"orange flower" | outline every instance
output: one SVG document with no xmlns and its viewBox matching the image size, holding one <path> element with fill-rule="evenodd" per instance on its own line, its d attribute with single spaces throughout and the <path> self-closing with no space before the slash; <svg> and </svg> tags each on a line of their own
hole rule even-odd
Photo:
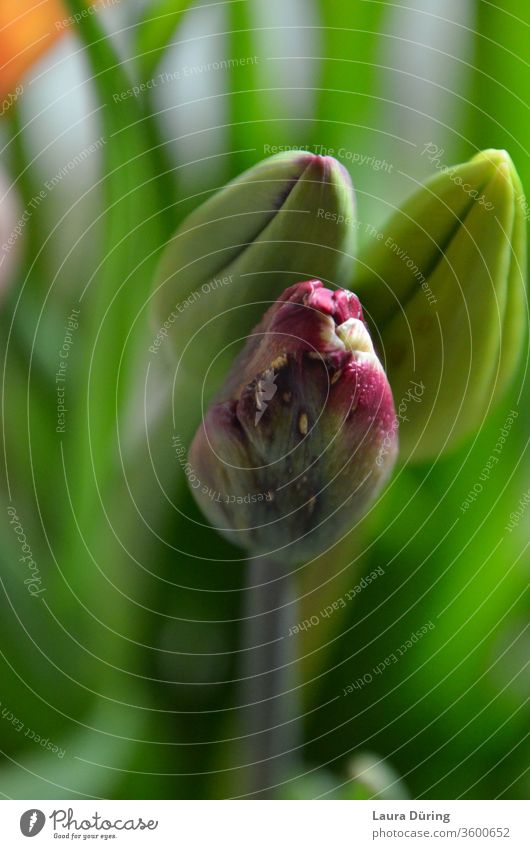
<svg viewBox="0 0 530 849">
<path fill-rule="evenodd" d="M 61 0 L 11 0 L 1 0 L 0 5 L 0 97 L 4 98 L 14 93 L 17 85 L 29 67 L 66 31 L 65 20 L 68 15 Z"/>
</svg>

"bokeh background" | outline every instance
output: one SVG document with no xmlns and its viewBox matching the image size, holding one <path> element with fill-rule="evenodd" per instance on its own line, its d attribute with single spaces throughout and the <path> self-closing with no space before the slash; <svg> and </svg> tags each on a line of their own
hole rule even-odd
<svg viewBox="0 0 530 849">
<path fill-rule="evenodd" d="M 334 154 L 349 170 L 356 189 L 359 219 L 377 227 L 437 166 L 455 164 L 488 147 L 508 149 L 527 189 L 530 184 L 530 10 L 526 0 L 410 0 L 390 3 L 373 0 L 233 0 L 222 2 L 103 0 L 90 6 L 78 0 L 0 1 L 1 155 L 1 236 L 4 245 L 1 276 L 3 519 L 0 523 L 0 794 L 7 798 L 222 798 L 245 795 L 246 767 L 240 744 L 239 665 L 245 571 L 240 553 L 191 520 L 199 520 L 176 463 L 167 464 L 163 490 L 154 477 L 149 454 L 168 444 L 168 431 L 151 429 L 152 443 L 134 450 L 136 434 L 143 430 L 145 372 L 137 367 L 138 349 L 148 336 L 148 298 L 159 253 L 179 222 L 214 190 L 282 145 Z M 332 554 L 307 569 L 298 620 L 313 616 L 376 569 L 379 576 L 347 605 L 302 635 L 296 682 L 303 718 L 303 740 L 293 763 L 293 777 L 274 791 L 282 798 L 528 798 L 528 529 L 528 389 L 526 351 L 513 386 L 477 433 L 452 454 L 425 465 L 402 464 L 373 512 Z M 381 663 L 427 622 L 435 625 L 397 662 L 345 697 L 342 690 Z M 57 433 L 57 370 L 67 358 L 65 431 Z M 499 462 L 487 477 L 480 476 L 503 430 L 507 430 Z M 460 508 L 477 482 L 483 488 L 467 510 Z M 156 391 L 150 392 L 148 413 L 156 418 Z M 32 574 L 37 582 L 33 596 L 24 581 Z"/>
</svg>

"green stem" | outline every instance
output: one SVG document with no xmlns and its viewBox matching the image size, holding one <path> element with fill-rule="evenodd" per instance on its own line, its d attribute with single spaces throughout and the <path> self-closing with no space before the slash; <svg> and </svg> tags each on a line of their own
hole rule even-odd
<svg viewBox="0 0 530 849">
<path fill-rule="evenodd" d="M 242 721 L 245 747 L 244 756 L 247 767 L 244 793 L 255 798 L 273 798 L 275 786 L 292 775 L 293 752 L 299 744 L 299 720 L 296 693 L 296 638 L 289 634 L 289 627 L 295 624 L 297 606 L 292 577 L 285 568 L 279 572 L 278 564 L 265 557 L 251 559 L 248 568 L 248 585 L 246 589 L 242 645 L 244 649 L 242 695 Z"/>
</svg>

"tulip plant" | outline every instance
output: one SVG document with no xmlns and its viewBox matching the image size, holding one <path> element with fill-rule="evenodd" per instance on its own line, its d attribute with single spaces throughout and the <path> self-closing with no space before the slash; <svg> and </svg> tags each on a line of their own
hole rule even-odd
<svg viewBox="0 0 530 849">
<path fill-rule="evenodd" d="M 332 763 L 356 748 L 348 721 L 367 727 L 362 749 L 347 766 L 351 792 L 395 798 L 407 790 L 392 768 L 369 749 L 372 703 L 351 705 L 375 670 L 389 670 L 392 644 L 373 657 L 373 634 L 355 630 L 362 620 L 351 605 L 342 638 L 352 660 L 365 645 L 371 659 L 363 677 L 327 692 L 340 660 L 324 653 L 338 641 L 339 612 L 368 586 L 382 586 L 384 543 L 372 577 L 354 571 L 383 526 L 391 550 L 387 560 L 402 567 L 388 608 L 374 607 L 383 635 L 410 607 L 403 595 L 422 580 L 421 566 L 446 537 L 430 541 L 427 512 L 441 502 L 470 515 L 474 489 L 461 507 L 452 489 L 456 475 L 450 459 L 473 444 L 506 394 L 522 358 L 526 329 L 526 201 L 512 159 L 504 150 L 486 149 L 456 167 L 438 167 L 424 183 L 417 180 L 402 205 L 383 199 L 389 215 L 368 222 L 366 180 L 352 179 L 344 164 L 377 162 L 366 145 L 371 66 L 378 68 L 377 38 L 385 3 L 318 3 L 326 59 L 319 87 L 318 152 L 310 152 L 308 123 L 265 120 L 256 112 L 257 77 L 248 82 L 232 67 L 229 139 L 224 177 L 187 194 L 178 183 L 184 168 L 163 132 L 153 79 L 189 3 L 159 1 L 125 34 L 138 54 L 125 63 L 99 21 L 100 8 L 78 0 L 2 4 L 0 41 L 10 154 L 18 173 L 15 188 L 3 174 L 1 296 L 4 301 L 4 437 L 8 523 L 2 541 L 8 602 L 0 617 L 0 648 L 6 661 L 2 706 L 11 724 L 49 742 L 62 741 L 52 765 L 7 736 L 8 766 L 0 768 L 0 792 L 15 798 L 138 796 L 228 795 L 250 797 L 340 795 Z M 101 132 L 101 212 L 78 240 L 98 257 L 69 282 L 46 269 L 47 195 L 40 210 L 24 133 L 24 82 L 31 63 L 69 30 L 91 74 L 86 80 Z M 447 689 L 448 708 L 468 694 L 449 687 L 466 617 L 441 615 L 452 604 L 484 606 L 496 626 L 503 618 L 488 609 L 487 580 L 499 594 L 503 617 L 519 584 L 502 585 L 510 570 L 486 557 L 478 588 L 458 559 L 489 526 L 485 519 L 442 564 L 456 590 L 437 605 L 439 643 L 457 641 L 457 650 L 436 657 L 436 675 L 418 664 L 419 702 L 433 689 L 433 719 L 420 728 L 427 736 L 438 719 L 438 687 Z M 226 4 L 233 54 L 253 53 L 245 3 Z M 480 41 L 484 71 L 479 90 L 489 110 L 494 27 Z M 307 147 L 265 157 L 262 133 L 274 130 Z M 486 714 L 494 735 L 512 715 L 511 689 L 504 704 Z M 475 701 L 477 715 L 504 690 L 488 676 Z M 468 725 L 450 714 L 433 757 Z M 418 468 L 428 477 L 440 457 L 443 490 L 415 484 Z M 386 724 L 409 722 L 397 700 L 381 707 Z M 502 109 L 518 76 L 500 92 L 495 130 L 509 121 Z M 39 565 L 30 576 L 37 598 L 22 583 L 24 557 Z M 355 91 L 345 92 L 343 56 L 353 67 Z M 485 616 L 468 639 L 476 649 L 490 621 Z M 409 557 L 406 545 L 421 531 L 427 544 Z M 515 142 L 526 114 L 518 111 L 508 136 Z M 58 432 L 55 413 L 58 386 L 65 418 Z M 327 729 L 320 708 L 340 704 Z M 512 749 L 512 737 L 494 738 L 503 756 Z M 479 17 L 500 14 L 497 6 L 481 3 Z M 415 622 L 415 633 L 432 634 L 434 623 Z M 473 150 L 496 142 L 477 133 Z M 335 730 L 345 731 L 337 752 L 331 739 Z M 486 760 L 476 770 L 487 777 L 494 769 Z M 514 53 L 506 49 L 500 59 L 508 69 Z M 488 644 L 473 666 L 486 665 Z M 339 146 L 347 125 L 353 142 Z M 452 767 L 443 776 L 452 785 Z"/>
<path fill-rule="evenodd" d="M 515 200 L 522 189 L 510 158 L 504 151 L 487 150 L 466 163 L 434 176 L 394 213 L 358 259 L 354 253 L 355 199 L 349 175 L 335 159 L 297 152 L 276 155 L 252 168 L 200 207 L 177 229 L 161 262 L 154 289 L 155 326 L 163 327 L 167 353 L 172 356 L 181 406 L 204 411 L 188 454 L 187 475 L 195 499 L 214 528 L 249 555 L 250 588 L 260 587 L 261 601 L 248 609 L 245 648 L 255 650 L 247 697 L 257 713 L 249 725 L 249 759 L 256 762 L 251 792 L 265 792 L 286 775 L 268 708 L 270 698 L 281 699 L 290 686 L 283 675 L 270 674 L 289 662 L 278 658 L 274 641 L 282 638 L 284 607 L 293 607 L 297 587 L 286 593 L 284 584 L 306 563 L 326 553 L 355 526 L 376 499 L 399 455 L 408 462 L 439 456 L 476 430 L 512 378 L 524 339 L 525 232 L 522 207 Z M 174 302 L 191 303 L 185 329 L 169 318 Z M 293 706 L 278 722 L 294 724 Z"/>
</svg>

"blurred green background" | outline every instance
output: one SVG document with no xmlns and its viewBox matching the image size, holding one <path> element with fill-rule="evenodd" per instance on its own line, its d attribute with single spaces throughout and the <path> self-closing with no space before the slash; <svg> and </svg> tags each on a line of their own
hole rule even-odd
<svg viewBox="0 0 530 849">
<path fill-rule="evenodd" d="M 136 431 L 142 432 L 145 366 L 139 351 L 151 335 L 147 312 L 151 281 L 161 249 L 182 218 L 225 182 L 283 145 L 334 154 L 350 172 L 356 189 L 359 219 L 377 225 L 435 169 L 424 148 L 436 144 L 443 166 L 463 161 L 485 147 L 507 148 L 527 188 L 530 184 L 530 9 L 526 0 L 430 0 L 389 3 L 370 0 L 242 0 L 201 4 L 181 0 L 101 2 L 92 7 L 70 0 L 61 18 L 78 18 L 19 78 L 23 89 L 1 118 L 3 221 L 25 219 L 14 248 L 6 257 L 2 312 L 3 502 L 15 509 L 46 591 L 33 598 L 23 581 L 29 574 L 8 512 L 0 525 L 0 750 L 0 794 L 10 798 L 222 798 L 245 793 L 245 756 L 241 753 L 238 674 L 244 571 L 240 553 L 194 522 L 201 521 L 175 465 L 165 467 L 164 494 L 153 474 L 146 445 L 130 454 Z M 293 767 L 293 782 L 277 788 L 279 797 L 528 798 L 528 536 L 530 509 L 510 532 L 506 527 L 529 487 L 526 353 L 512 389 L 473 439 L 432 464 L 400 466 L 376 509 L 333 554 L 309 569 L 300 618 L 313 615 L 375 569 L 385 573 L 303 638 L 297 685 L 304 714 L 303 743 Z M 80 310 L 67 361 L 65 433 L 57 433 L 57 371 L 72 309 Z M 370 671 L 427 622 L 435 626 L 394 664 L 345 697 L 342 689 Z M 486 481 L 479 477 L 514 406 L 519 410 L 496 466 Z M 2 65 L 10 60 L 10 37 L 25 40 L 23 15 L 1 34 Z M 169 433 L 151 429 L 151 453 L 168 456 Z M 460 510 L 470 490 L 482 479 L 483 491 L 467 511 Z M 60 33 L 55 2 L 42 31 Z M 1 223 L 4 243 L 14 226 Z"/>
</svg>

